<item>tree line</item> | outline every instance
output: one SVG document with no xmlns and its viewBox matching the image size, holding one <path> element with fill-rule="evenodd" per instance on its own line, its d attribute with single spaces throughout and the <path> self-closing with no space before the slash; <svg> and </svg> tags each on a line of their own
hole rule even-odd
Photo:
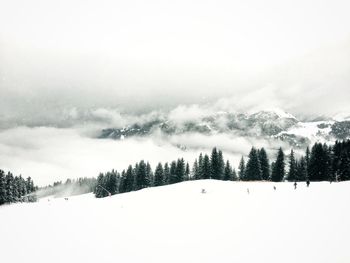
<svg viewBox="0 0 350 263">
<path fill-rule="evenodd" d="M 267 152 L 264 148 L 258 149 L 252 147 L 248 156 L 247 160 L 242 156 L 237 172 L 228 160 L 225 161 L 221 149 L 213 148 L 210 155 L 201 153 L 190 168 L 189 163 L 180 158 L 169 163 L 158 163 L 154 171 L 154 173 L 149 163 L 142 160 L 134 165 L 129 165 L 128 168 L 120 173 L 115 170 L 105 173 L 100 173 L 97 179 L 97 185 L 94 191 L 95 196 L 99 198 L 120 193 L 134 191 L 149 187 L 167 185 L 189 180 L 212 179 L 232 181 L 240 180 L 243 181 L 271 181 L 275 182 L 290 181 L 339 181 L 350 180 L 350 140 L 344 141 L 336 141 L 334 145 L 328 146 L 327 144 L 315 143 L 311 148 L 307 147 L 305 154 L 296 159 L 293 148 L 287 156 L 280 147 L 277 151 L 277 155 L 274 161 L 270 163 Z"/>
<path fill-rule="evenodd" d="M 36 196 L 34 193 L 38 187 L 35 187 L 33 180 L 29 177 L 25 179 L 21 176 L 15 176 L 10 172 L 6 173 L 2 170 L 0 170 L 0 205 L 9 203 L 22 202 L 36 202 Z"/>
<path fill-rule="evenodd" d="M 249 181 L 254 180 L 268 180 L 276 182 L 287 181 L 341 181 L 350 180 L 350 140 L 344 141 L 336 141 L 334 145 L 328 146 L 327 144 L 317 143 L 314 144 L 311 149 L 307 147 L 304 155 L 302 155 L 298 158 L 295 157 L 295 151 L 292 149 L 287 157 L 281 148 L 278 149 L 276 160 L 270 164 L 265 149 L 256 150 L 253 146 L 249 154 L 247 163 L 246 165 L 243 156 L 239 165 L 239 176 L 241 180 Z"/>
</svg>

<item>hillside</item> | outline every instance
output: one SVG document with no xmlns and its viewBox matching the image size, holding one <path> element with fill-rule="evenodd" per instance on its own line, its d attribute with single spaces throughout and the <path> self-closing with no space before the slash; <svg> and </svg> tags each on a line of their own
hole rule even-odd
<svg viewBox="0 0 350 263">
<path fill-rule="evenodd" d="M 347 247 L 350 241 L 348 203 L 350 199 L 349 182 L 337 183 L 312 183 L 308 189 L 304 183 L 299 183 L 295 191 L 292 183 L 242 182 L 229 182 L 209 180 L 202 180 L 146 189 L 96 200 L 92 194 L 70 197 L 68 201 L 63 198 L 53 199 L 46 198 L 32 204 L 18 204 L 0 207 L 0 234 L 1 258 L 3 262 L 53 262 L 153 262 L 202 262 L 267 262 L 272 263 L 319 262 L 350 262 L 350 253 Z M 205 194 L 201 193 L 202 189 L 206 190 Z"/>
<path fill-rule="evenodd" d="M 346 118 L 342 119 L 326 118 L 320 118 L 323 120 L 315 120 L 303 121 L 299 120 L 291 114 L 278 109 L 266 110 L 251 113 L 225 112 L 222 111 L 211 113 L 194 118 L 184 118 L 180 120 L 173 117 L 172 114 L 166 115 L 156 115 L 146 121 L 137 122 L 120 128 L 109 128 L 103 129 L 99 134 L 97 138 L 121 140 L 133 137 L 143 137 L 155 134 L 167 137 L 176 135 L 193 134 L 211 135 L 224 134 L 235 137 L 254 138 L 264 139 L 268 141 L 283 141 L 293 147 L 305 147 L 314 142 L 332 142 L 345 139 L 350 138 L 350 121 Z M 180 145 L 180 148 L 186 149 L 190 145 Z"/>
</svg>

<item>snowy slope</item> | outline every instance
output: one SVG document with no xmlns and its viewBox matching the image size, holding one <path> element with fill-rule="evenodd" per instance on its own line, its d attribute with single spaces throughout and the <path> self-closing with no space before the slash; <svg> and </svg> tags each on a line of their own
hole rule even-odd
<svg viewBox="0 0 350 263">
<path fill-rule="evenodd" d="M 154 119 L 139 123 L 135 123 L 129 126 L 121 128 L 108 128 L 102 130 L 98 138 L 113 139 L 117 140 L 134 137 L 145 137 L 155 135 L 155 137 L 161 135 L 166 138 L 179 136 L 193 134 L 200 134 L 208 136 L 213 136 L 221 134 L 234 138 L 242 137 L 249 140 L 260 139 L 270 143 L 283 141 L 290 146 L 303 149 L 316 142 L 329 143 L 333 143 L 336 139 L 340 140 L 350 138 L 350 122 L 344 119 L 341 121 L 333 119 L 323 117 L 316 121 L 300 121 L 291 114 L 279 109 L 266 109 L 266 110 L 246 112 L 248 113 L 216 111 L 218 112 L 206 112 L 195 118 L 174 118 L 170 113 L 169 116 L 163 115 L 159 119 L 156 115 Z M 192 146 L 186 143 L 182 148 L 186 149 Z M 179 142 L 175 142 L 174 145 L 182 144 Z"/>
<path fill-rule="evenodd" d="M 308 188 L 301 182 L 295 191 L 291 183 L 266 183 L 260 182 L 248 183 L 205 180 L 188 182 L 118 195 L 97 200 L 91 194 L 62 199 L 43 200 L 34 204 L 16 204 L 0 208 L 0 232 L 1 262 L 33 262 L 37 263 L 46 262 L 58 263 L 69 262 L 144 262 L 148 263 L 181 262 L 215 262 L 226 263 L 239 262 L 300 263 L 304 262 L 331 263 L 350 262 L 350 253 L 348 246 L 350 239 L 350 217 L 348 206 L 350 198 L 349 183 L 314 183 Z M 201 188 L 206 188 L 207 194 L 201 194 Z M 277 190 L 273 191 L 273 185 L 277 185 Z M 246 193 L 249 187 L 250 194 Z"/>
</svg>

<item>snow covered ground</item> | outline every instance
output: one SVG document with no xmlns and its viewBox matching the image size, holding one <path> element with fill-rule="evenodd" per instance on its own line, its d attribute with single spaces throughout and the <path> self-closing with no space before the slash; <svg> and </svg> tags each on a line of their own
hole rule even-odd
<svg viewBox="0 0 350 263">
<path fill-rule="evenodd" d="M 349 211 L 350 191 L 350 182 L 338 183 L 312 183 L 308 189 L 303 182 L 294 190 L 292 183 L 230 182 L 204 180 L 187 182 L 108 197 L 103 199 L 96 199 L 90 194 L 62 199 L 43 199 L 38 203 L 9 205 L 0 208 L 0 261 L 8 263 L 17 262 L 53 263 L 74 262 L 132 262 L 137 263 L 192 262 L 240 262 L 299 263 L 303 262 L 332 263 L 350 263 L 350 215 Z M 202 188 L 206 189 L 206 194 L 201 193 Z M 273 190 L 274 184 L 278 190 Z"/>
</svg>

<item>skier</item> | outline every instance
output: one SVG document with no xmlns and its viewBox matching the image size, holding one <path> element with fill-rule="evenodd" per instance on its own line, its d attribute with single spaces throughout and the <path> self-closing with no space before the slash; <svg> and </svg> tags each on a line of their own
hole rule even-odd
<svg viewBox="0 0 350 263">
<path fill-rule="evenodd" d="M 250 194 L 249 188 L 247 188 L 247 193 Z"/>
<path fill-rule="evenodd" d="M 297 187 L 297 182 L 295 180 L 294 185 L 294 189 L 298 188 Z"/>
<path fill-rule="evenodd" d="M 204 189 L 202 189 L 201 193 L 204 194 L 206 193 L 206 190 Z"/>
<path fill-rule="evenodd" d="M 276 186 L 273 186 L 273 189 L 276 190 Z"/>
<path fill-rule="evenodd" d="M 308 180 L 306 182 L 308 188 L 310 184 L 310 181 Z"/>
</svg>

